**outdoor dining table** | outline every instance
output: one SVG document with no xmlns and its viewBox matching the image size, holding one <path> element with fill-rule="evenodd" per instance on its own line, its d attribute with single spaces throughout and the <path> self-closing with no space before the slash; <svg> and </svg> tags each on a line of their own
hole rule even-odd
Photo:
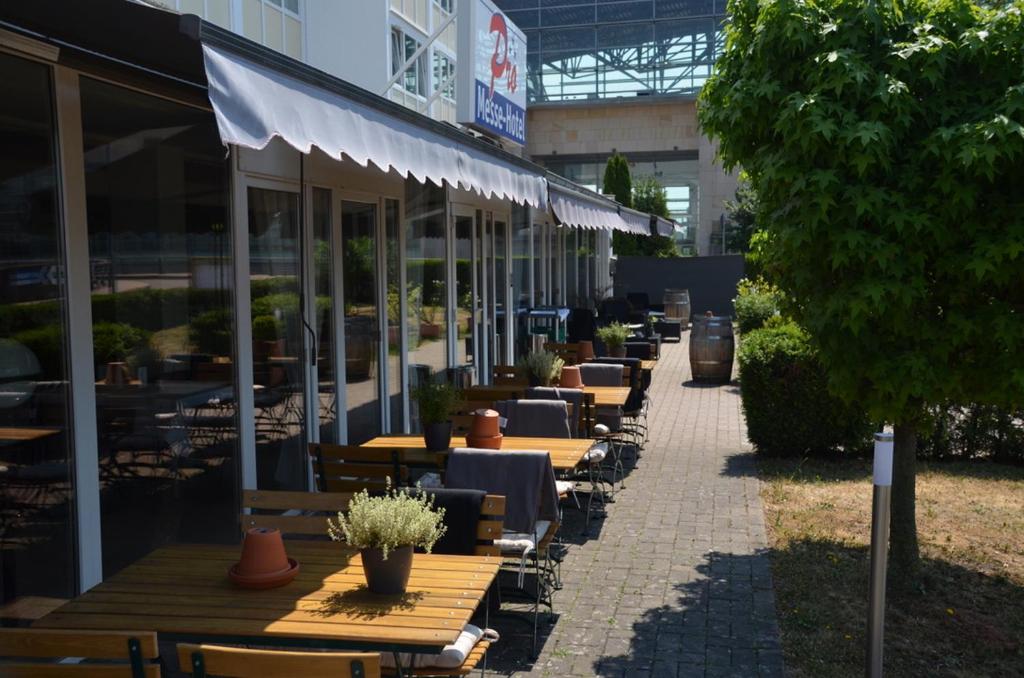
<svg viewBox="0 0 1024 678">
<path fill-rule="evenodd" d="M 570 471 L 576 468 L 583 460 L 586 454 L 597 441 L 585 438 L 572 438 L 566 439 L 558 438 L 506 436 L 502 439 L 502 449 L 511 450 L 537 450 L 548 451 L 551 457 L 552 466 L 555 471 Z M 362 444 L 363 447 L 386 448 L 399 448 L 407 450 L 421 450 L 426 454 L 425 442 L 422 435 L 389 435 L 374 438 Z M 461 447 L 468 447 L 465 437 L 453 435 L 450 444 L 452 448 Z"/>
<path fill-rule="evenodd" d="M 437 653 L 456 641 L 498 574 L 500 559 L 492 557 L 415 554 L 407 592 L 402 595 L 378 595 L 367 592 L 359 552 L 336 542 L 286 541 L 287 554 L 298 562 L 301 569 L 294 581 L 276 589 L 242 590 L 229 581 L 227 571 L 240 558 L 240 545 L 174 545 L 162 547 L 38 620 L 34 627 L 91 630 L 156 631 L 163 640 L 201 639 L 205 642 L 364 651 Z"/>
<path fill-rule="evenodd" d="M 649 371 L 653 371 L 657 364 L 657 360 L 652 359 L 650 360 L 641 360 L 640 365 L 642 370 Z"/>
<path fill-rule="evenodd" d="M 625 405 L 630 393 L 630 388 L 626 386 L 588 386 L 584 385 L 583 392 L 594 396 L 594 405 L 598 407 L 620 407 Z M 507 391 L 511 394 L 521 393 L 528 387 L 516 384 L 497 384 L 477 387 L 473 386 L 466 389 L 467 395 L 470 399 L 474 389 L 479 388 L 489 391 Z"/>
</svg>

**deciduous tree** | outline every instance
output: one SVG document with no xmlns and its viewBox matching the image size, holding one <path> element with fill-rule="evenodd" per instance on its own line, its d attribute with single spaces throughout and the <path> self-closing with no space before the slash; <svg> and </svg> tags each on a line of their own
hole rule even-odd
<svg viewBox="0 0 1024 678">
<path fill-rule="evenodd" d="M 914 503 L 916 435 L 924 406 L 947 401 L 1012 404 L 1024 395 L 1024 159 L 1024 2 L 974 4 L 958 0 L 867 2 L 859 0 L 731 0 L 725 49 L 701 95 L 699 109 L 703 131 L 718 139 L 726 167 L 743 166 L 758 196 L 759 252 L 772 280 L 788 294 L 791 314 L 809 331 L 827 368 L 831 390 L 896 426 L 896 453 L 891 540 L 892 562 L 900 583 L 912 582 L 918 556 Z"/>
</svg>

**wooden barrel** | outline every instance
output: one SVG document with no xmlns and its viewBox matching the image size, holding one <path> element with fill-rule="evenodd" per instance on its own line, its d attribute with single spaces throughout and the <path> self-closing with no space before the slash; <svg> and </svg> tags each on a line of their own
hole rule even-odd
<svg viewBox="0 0 1024 678">
<path fill-rule="evenodd" d="M 702 316 L 694 318 L 689 341 L 689 354 L 693 380 L 702 381 L 727 382 L 731 380 L 734 351 L 734 340 L 732 322 L 730 317 L 715 317 Z"/>
<path fill-rule="evenodd" d="M 675 319 L 680 320 L 682 328 L 687 328 L 690 320 L 690 300 L 688 290 L 684 289 L 666 289 L 663 298 L 664 311 L 667 319 Z"/>
</svg>

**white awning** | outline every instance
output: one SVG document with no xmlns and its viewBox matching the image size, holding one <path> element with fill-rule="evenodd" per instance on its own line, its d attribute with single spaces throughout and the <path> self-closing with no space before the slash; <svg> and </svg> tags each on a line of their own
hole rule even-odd
<svg viewBox="0 0 1024 678">
<path fill-rule="evenodd" d="M 423 183 L 427 179 L 440 186 L 442 181 L 490 197 L 498 197 L 547 209 L 547 182 L 543 176 L 446 136 L 243 58 L 231 52 L 204 43 L 203 48 L 209 95 L 223 143 L 261 150 L 275 137 L 279 137 L 299 151 L 309 154 L 314 146 L 332 157 L 341 159 L 342 154 L 364 167 L 371 163 L 384 172 L 392 170 Z"/>
<path fill-rule="evenodd" d="M 649 214 L 630 209 L 625 207 L 620 207 L 620 215 L 626 226 L 628 232 L 638 235 L 651 236 L 651 231 L 650 223 L 651 217 Z"/>
<path fill-rule="evenodd" d="M 671 220 L 660 217 L 655 217 L 657 234 L 663 236 L 672 236 L 675 232 L 675 222 Z"/>
<path fill-rule="evenodd" d="M 552 211 L 561 224 L 573 227 L 598 230 L 626 230 L 626 226 L 619 214 L 615 204 L 608 201 L 600 201 L 562 188 L 554 184 L 549 184 L 549 196 Z"/>
</svg>

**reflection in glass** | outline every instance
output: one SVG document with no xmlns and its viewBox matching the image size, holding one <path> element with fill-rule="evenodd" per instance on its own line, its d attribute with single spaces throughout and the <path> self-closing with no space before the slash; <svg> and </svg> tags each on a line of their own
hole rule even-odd
<svg viewBox="0 0 1024 678">
<path fill-rule="evenodd" d="M 515 315 L 514 321 L 516 342 L 514 357 L 517 359 L 526 353 L 529 339 L 527 325 L 526 309 L 531 305 L 530 290 L 530 273 L 531 269 L 530 244 L 531 233 L 530 220 L 530 209 L 513 203 L 512 212 L 512 303 L 510 304 Z"/>
<path fill-rule="evenodd" d="M 564 278 L 566 286 L 565 295 L 566 307 L 573 308 L 579 306 L 577 287 L 578 281 L 577 262 L 578 250 L 577 239 L 578 229 L 572 228 L 564 229 Z"/>
<path fill-rule="evenodd" d="M 0 54 L 0 65 L 5 91 L 0 101 L 0 257 L 0 606 L 24 596 L 69 597 L 75 590 L 75 565 L 71 519 L 70 439 L 68 427 L 65 321 L 65 292 L 62 279 L 61 232 L 57 206 L 53 119 L 49 69 L 39 64 Z"/>
<path fill-rule="evenodd" d="M 475 258 L 473 232 L 475 218 L 471 216 L 455 215 L 455 241 L 454 245 L 456 285 L 456 366 L 471 365 L 476 363 L 476 351 L 474 319 L 475 289 L 473 278 Z"/>
<path fill-rule="evenodd" d="M 347 415 L 349 444 L 360 444 L 381 433 L 378 360 L 380 344 L 379 306 L 377 302 L 376 227 L 377 204 L 342 201 L 342 245 L 344 288 Z"/>
<path fill-rule="evenodd" d="M 543 306 L 546 302 L 546 293 L 547 287 L 544 274 L 544 245 L 545 241 L 543 236 L 546 228 L 543 224 L 534 223 L 532 231 L 533 235 L 533 257 L 534 279 L 534 293 L 533 306 Z"/>
<path fill-rule="evenodd" d="M 445 195 L 443 189 L 430 183 L 422 184 L 406 180 L 406 307 L 408 332 L 407 341 L 409 384 L 411 389 L 448 367 L 446 349 L 447 330 L 446 315 L 447 310 Z M 415 402 L 410 402 L 411 431 L 419 431 L 419 422 Z"/>
<path fill-rule="evenodd" d="M 215 124 L 209 113 L 82 77 L 81 90 L 91 282 L 104 577 L 108 576 L 159 546 L 174 541 L 237 541 L 236 461 L 238 424 L 235 403 L 231 272 L 227 201 L 227 167 Z"/>
<path fill-rule="evenodd" d="M 497 219 L 493 222 L 494 280 L 492 295 L 495 317 L 493 334 L 494 338 L 494 349 L 491 355 L 491 364 L 495 365 L 507 363 L 507 336 L 505 324 L 507 309 L 508 288 L 506 255 L 507 237 L 506 233 L 507 227 L 504 219 Z"/>
<path fill-rule="evenodd" d="M 317 341 L 317 374 L 318 386 L 320 441 L 326 443 L 339 443 L 337 420 L 337 392 L 336 359 L 334 348 L 334 312 L 333 307 L 334 265 L 332 237 L 332 192 L 328 189 L 314 188 L 312 192 L 313 241 L 315 301 L 315 330 Z"/>
<path fill-rule="evenodd" d="M 306 375 L 303 346 L 304 329 L 300 310 L 300 293 L 301 247 L 298 224 L 298 194 L 294 192 L 248 187 L 248 213 L 253 366 L 258 488 L 304 490 L 307 482 L 304 387 Z"/>
<path fill-rule="evenodd" d="M 409 302 L 400 294 L 401 284 L 400 235 L 401 223 L 399 209 L 399 201 L 387 198 L 384 203 L 385 248 L 387 292 L 388 389 L 389 405 L 389 431 L 402 433 L 404 420 L 402 382 L 401 327 L 402 305 Z"/>
</svg>

